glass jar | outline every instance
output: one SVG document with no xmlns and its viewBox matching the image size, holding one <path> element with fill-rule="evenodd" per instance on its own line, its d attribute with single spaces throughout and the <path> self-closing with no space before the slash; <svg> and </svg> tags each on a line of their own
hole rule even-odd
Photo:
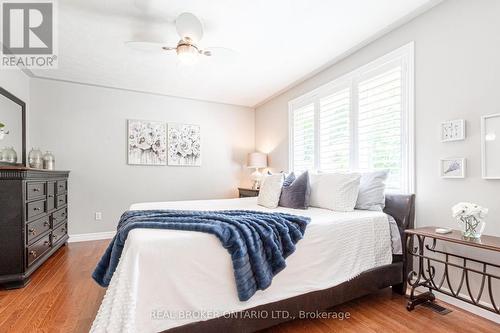
<svg viewBox="0 0 500 333">
<path fill-rule="evenodd" d="M 3 150 L 2 156 L 3 162 L 14 163 L 18 162 L 17 161 L 17 154 L 13 147 L 8 147 Z"/>
<path fill-rule="evenodd" d="M 43 169 L 50 170 L 54 170 L 55 168 L 55 158 L 53 154 L 49 151 L 45 151 L 47 152 L 43 155 Z"/>
<path fill-rule="evenodd" d="M 0 149 L 0 162 L 4 161 L 3 160 L 3 152 L 5 148 L 3 147 L 1 148 Z"/>
<path fill-rule="evenodd" d="M 42 151 L 38 148 L 32 148 L 28 156 L 28 163 L 30 168 L 41 169 L 43 168 L 43 155 Z"/>
<path fill-rule="evenodd" d="M 467 217 L 462 217 L 458 219 L 459 224 L 461 228 L 463 237 L 470 239 L 476 239 L 480 238 L 483 232 L 485 227 L 485 223 L 483 219 L 473 216 L 465 216 Z"/>
</svg>

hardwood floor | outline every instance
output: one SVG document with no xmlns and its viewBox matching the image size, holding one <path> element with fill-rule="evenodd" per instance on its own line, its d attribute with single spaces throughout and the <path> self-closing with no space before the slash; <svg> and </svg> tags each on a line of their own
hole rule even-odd
<svg viewBox="0 0 500 333">
<path fill-rule="evenodd" d="M 62 248 L 33 275 L 31 283 L 23 289 L 11 290 L 0 290 L 0 332 L 88 332 L 104 294 L 104 290 L 89 277 L 108 243 L 107 241 L 72 243 Z M 336 307 L 332 311 L 350 313 L 350 319 L 320 319 L 298 320 L 280 325 L 267 330 L 266 333 L 289 333 L 310 332 L 315 333 L 338 332 L 474 332 L 500 332 L 500 325 L 445 304 L 444 306 L 454 309 L 451 313 L 443 316 L 421 307 L 410 313 L 405 308 L 406 301 L 404 297 L 394 294 L 389 290 L 385 290 Z"/>
</svg>

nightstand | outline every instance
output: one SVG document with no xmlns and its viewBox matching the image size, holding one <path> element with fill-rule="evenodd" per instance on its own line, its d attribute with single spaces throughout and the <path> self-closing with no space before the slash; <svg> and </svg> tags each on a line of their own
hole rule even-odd
<svg viewBox="0 0 500 333">
<path fill-rule="evenodd" d="M 239 198 L 252 197 L 257 197 L 259 194 L 259 190 L 257 190 L 249 188 L 238 188 L 239 192 Z"/>
</svg>

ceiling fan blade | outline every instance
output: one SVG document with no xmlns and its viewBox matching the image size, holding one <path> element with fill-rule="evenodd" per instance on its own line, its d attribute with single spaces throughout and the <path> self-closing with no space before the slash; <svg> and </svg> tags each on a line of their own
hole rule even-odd
<svg viewBox="0 0 500 333">
<path fill-rule="evenodd" d="M 176 30 L 181 38 L 187 38 L 191 39 L 195 43 L 199 42 L 203 36 L 203 26 L 200 20 L 194 15 L 190 13 L 186 12 L 179 15 L 175 22 L 176 26 Z"/>
<path fill-rule="evenodd" d="M 170 49 L 175 49 L 175 47 L 171 47 L 167 46 L 166 47 L 164 43 L 151 42 L 135 41 L 128 41 L 124 44 L 128 47 L 132 49 L 144 52 L 161 52 Z"/>
<path fill-rule="evenodd" d="M 211 57 L 217 57 L 230 58 L 234 59 L 238 58 L 239 54 L 238 52 L 232 49 L 223 47 L 208 47 L 201 50 L 200 49 L 200 54 Z"/>
</svg>

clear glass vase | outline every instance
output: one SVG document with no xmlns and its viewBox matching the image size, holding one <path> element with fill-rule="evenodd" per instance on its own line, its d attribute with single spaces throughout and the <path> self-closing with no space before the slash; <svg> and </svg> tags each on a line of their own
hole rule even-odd
<svg viewBox="0 0 500 333">
<path fill-rule="evenodd" d="M 461 227 L 463 237 L 468 238 L 476 239 L 480 238 L 483 232 L 485 227 L 485 223 L 483 219 L 478 218 L 474 216 L 470 216 L 466 217 L 460 217 L 458 220 Z"/>
<path fill-rule="evenodd" d="M 43 156 L 42 151 L 38 148 L 32 148 L 30 152 L 29 153 L 28 158 L 29 166 L 30 168 L 41 169 L 43 168 Z"/>
<path fill-rule="evenodd" d="M 10 163 L 16 163 L 17 161 L 17 154 L 13 147 L 6 147 L 2 152 L 2 161 Z"/>
<path fill-rule="evenodd" d="M 53 154 L 49 151 L 47 151 L 43 156 L 43 169 L 50 170 L 54 170 L 55 168 L 55 158 Z"/>
</svg>

